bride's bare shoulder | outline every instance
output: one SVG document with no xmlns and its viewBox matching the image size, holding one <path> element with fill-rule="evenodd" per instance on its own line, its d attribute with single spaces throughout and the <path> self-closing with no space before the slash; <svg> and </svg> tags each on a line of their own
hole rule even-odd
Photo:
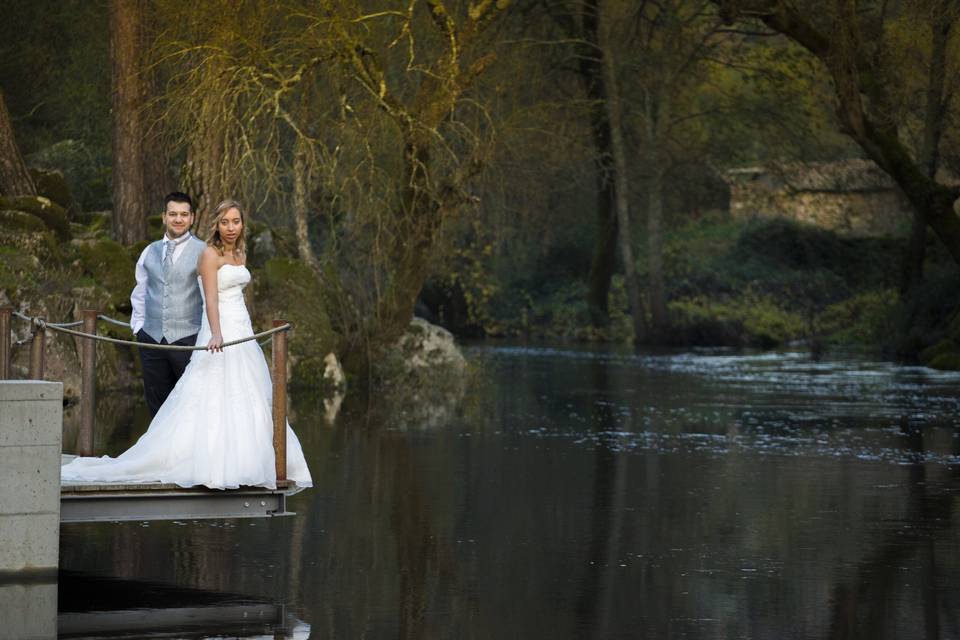
<svg viewBox="0 0 960 640">
<path fill-rule="evenodd" d="M 211 246 L 207 246 L 200 255 L 198 262 L 198 269 L 201 270 L 211 268 L 215 270 L 219 267 L 222 261 L 222 257 L 216 249 Z"/>
</svg>

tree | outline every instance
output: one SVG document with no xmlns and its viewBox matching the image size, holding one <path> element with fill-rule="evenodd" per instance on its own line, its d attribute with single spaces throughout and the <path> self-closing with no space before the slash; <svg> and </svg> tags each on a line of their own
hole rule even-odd
<svg viewBox="0 0 960 640">
<path fill-rule="evenodd" d="M 599 13 L 598 44 L 603 63 L 604 79 L 607 90 L 607 99 L 605 103 L 611 136 L 610 141 L 613 158 L 616 200 L 616 215 L 621 259 L 623 266 L 631 315 L 633 319 L 633 338 L 636 343 L 646 340 L 646 315 L 640 294 L 633 252 L 629 205 L 628 168 L 626 150 L 623 133 L 622 107 L 613 49 L 610 40 L 611 24 L 612 18 L 607 6 L 598 5 L 596 8 Z"/>
<path fill-rule="evenodd" d="M 919 146 L 918 160 L 927 176 L 932 179 L 936 178 L 941 156 L 940 151 L 948 109 L 955 87 L 952 83 L 947 84 L 948 50 L 949 41 L 960 12 L 960 5 L 950 0 L 939 0 L 925 11 L 921 21 L 929 28 L 930 40 L 929 59 L 927 63 L 926 86 L 922 92 L 924 97 L 922 137 Z M 916 211 L 912 223 L 910 243 L 905 262 L 901 290 L 905 292 L 915 291 L 923 278 L 927 239 L 927 226 L 920 212 Z"/>
<path fill-rule="evenodd" d="M 311 262 L 343 310 L 344 332 L 374 338 L 379 345 L 389 343 L 406 329 L 438 245 L 442 227 L 474 201 L 467 184 L 484 167 L 490 129 L 482 102 L 469 99 L 470 88 L 496 57 L 484 34 L 509 4 L 506 0 L 471 3 L 465 12 L 450 12 L 442 0 L 390 6 L 365 14 L 357 3 L 287 1 L 266 4 L 204 3 L 204 30 L 224 35 L 212 44 L 206 34 L 189 24 L 159 45 L 181 70 L 168 85 L 168 114 L 182 148 L 203 151 L 211 131 L 225 146 L 206 149 L 222 174 L 246 199 L 294 211 L 301 255 L 312 253 L 307 219 L 316 190 L 324 192 L 325 209 L 315 212 L 333 223 L 334 244 Z"/>
<path fill-rule="evenodd" d="M 147 192 L 144 167 L 145 149 L 144 109 L 147 103 L 146 89 L 141 61 L 144 47 L 143 25 L 147 8 L 145 0 L 110 0 L 110 34 L 113 87 L 113 204 L 112 227 L 114 237 L 126 245 L 146 239 Z"/>
<path fill-rule="evenodd" d="M 0 89 L 0 195 L 36 195 L 36 189 L 32 179 L 25 165 L 15 138 L 10 116 L 4 97 L 3 91 Z"/>
<path fill-rule="evenodd" d="M 572 41 L 572 52 L 576 60 L 577 73 L 587 101 L 588 116 L 594 151 L 596 201 L 595 216 L 595 234 L 588 283 L 587 303 L 592 323 L 595 327 L 605 326 L 609 321 L 608 301 L 612 277 L 616 269 L 617 241 L 618 235 L 616 205 L 617 197 L 611 126 L 607 104 L 609 94 L 604 68 L 604 51 L 599 45 L 600 11 L 599 0 L 584 0 L 571 7 L 565 2 L 548 3 L 549 14 L 561 27 L 567 40 Z"/>
<path fill-rule="evenodd" d="M 820 61 L 828 71 L 833 82 L 837 117 L 843 131 L 898 184 L 917 212 L 933 230 L 956 262 L 960 264 L 960 221 L 954 211 L 954 204 L 960 196 L 960 187 L 948 186 L 927 175 L 920 160 L 914 156 L 900 138 L 900 123 L 894 114 L 882 113 L 883 100 L 864 99 L 877 96 L 899 79 L 890 76 L 880 56 L 872 55 L 875 47 L 883 44 L 882 34 L 873 33 L 869 40 L 862 32 L 869 29 L 868 19 L 876 18 L 876 14 L 857 10 L 857 3 L 852 0 L 832 0 L 827 8 L 828 25 L 820 26 L 813 20 L 817 13 L 811 10 L 805 11 L 781 0 L 715 0 L 730 23 L 739 18 L 758 20 L 802 46 Z M 880 25 L 882 25 L 886 3 L 880 6 Z"/>
</svg>

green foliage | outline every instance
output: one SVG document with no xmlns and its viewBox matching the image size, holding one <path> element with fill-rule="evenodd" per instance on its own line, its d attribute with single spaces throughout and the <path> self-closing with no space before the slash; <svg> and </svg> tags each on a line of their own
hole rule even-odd
<svg viewBox="0 0 960 640">
<path fill-rule="evenodd" d="M 64 139 L 83 140 L 98 158 L 109 158 L 111 96 L 109 52 L 108 4 L 81 0 L 63 0 L 54 2 L 5 2 L 0 27 L 0 81 L 17 130 L 21 151 L 27 156 Z M 77 194 L 78 183 L 70 182 Z"/>
<path fill-rule="evenodd" d="M 285 319 L 294 326 L 288 341 L 288 347 L 293 369 L 292 385 L 314 387 L 323 386 L 324 355 L 336 350 L 339 340 L 332 328 L 325 303 L 326 297 L 316 273 L 308 266 L 296 260 L 287 258 L 274 258 L 267 261 L 259 278 L 255 280 L 257 284 L 253 309 L 257 327 L 268 327 L 272 319 Z"/>
<path fill-rule="evenodd" d="M 39 260 L 29 252 L 10 246 L 4 246 L 4 238 L 0 235 L 0 292 L 5 292 L 9 300 L 17 297 L 17 291 L 22 287 L 29 287 L 35 283 L 40 269 Z M 3 217 L 4 212 L 0 211 L 0 227 L 7 223 Z"/>
<path fill-rule="evenodd" d="M 739 346 L 750 346 L 771 347 L 804 335 L 807 324 L 802 316 L 784 308 L 779 300 L 748 290 L 742 294 L 729 297 L 692 296 L 668 303 L 668 309 L 672 313 L 680 334 L 686 343 L 701 344 L 733 344 Z"/>
<path fill-rule="evenodd" d="M 826 342 L 841 345 L 866 345 L 870 346 L 883 345 L 895 331 L 895 320 L 900 300 L 899 294 L 893 289 L 878 289 L 856 294 L 847 299 L 829 306 L 816 319 L 817 333 L 825 337 Z"/>
<path fill-rule="evenodd" d="M 108 297 L 106 301 L 110 308 L 130 312 L 129 296 L 135 285 L 135 267 L 139 252 L 128 248 L 110 239 L 79 242 L 76 248 L 77 259 L 74 264 L 79 267 L 83 276 L 101 287 Z"/>
<path fill-rule="evenodd" d="M 736 221 L 725 215 L 710 215 L 671 230 L 665 236 L 664 259 L 672 330 L 668 339 L 672 344 L 772 346 L 798 340 L 817 340 L 834 344 L 883 345 L 893 332 L 900 303 L 894 283 L 897 273 L 889 267 L 900 262 L 903 242 L 896 239 L 843 237 L 828 231 L 783 220 Z M 592 329 L 586 303 L 586 284 L 572 275 L 565 274 L 558 265 L 554 270 L 516 278 L 501 285 L 487 302 L 485 329 L 492 335 L 626 341 L 632 334 L 622 276 L 615 276 L 610 297 L 611 323 L 600 329 Z M 638 267 L 642 283 L 646 275 L 645 245 L 639 244 Z"/>
<path fill-rule="evenodd" d="M 61 171 L 69 188 L 75 196 L 80 209 L 87 211 L 109 209 L 111 204 L 109 156 L 105 147 L 94 150 L 89 144 L 76 139 L 65 139 L 43 148 L 27 156 L 25 160 L 29 166 L 48 171 Z M 66 206 L 53 195 L 46 194 L 61 205 Z M 42 195 L 44 191 L 38 183 L 38 189 Z"/>
</svg>

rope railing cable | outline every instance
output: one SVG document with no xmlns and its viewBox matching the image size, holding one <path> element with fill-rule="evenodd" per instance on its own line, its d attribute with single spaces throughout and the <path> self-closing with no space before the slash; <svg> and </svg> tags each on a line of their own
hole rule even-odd
<svg viewBox="0 0 960 640">
<path fill-rule="evenodd" d="M 98 314 L 97 318 L 101 320 L 121 327 L 130 328 L 130 323 L 126 321 L 118 320 L 110 317 L 103 314 Z"/>
<path fill-rule="evenodd" d="M 110 343 L 134 346 L 142 348 L 177 351 L 192 351 L 207 350 L 207 346 L 195 345 L 191 346 L 185 345 L 154 344 L 114 338 L 106 336 L 87 333 L 66 328 L 58 324 L 48 323 L 41 318 L 32 318 L 14 311 L 17 317 L 42 328 L 48 328 L 54 331 L 71 335 Z M 286 324 L 240 339 L 222 343 L 221 348 L 227 347 L 270 336 L 281 331 L 288 331 L 292 328 L 290 324 Z"/>
<path fill-rule="evenodd" d="M 66 323 L 50 323 L 38 318 L 33 318 L 25 315 L 15 311 L 14 310 L 13 315 L 22 320 L 33 323 L 36 320 L 40 321 L 42 327 L 47 327 L 68 328 L 83 325 L 83 320 Z"/>
</svg>

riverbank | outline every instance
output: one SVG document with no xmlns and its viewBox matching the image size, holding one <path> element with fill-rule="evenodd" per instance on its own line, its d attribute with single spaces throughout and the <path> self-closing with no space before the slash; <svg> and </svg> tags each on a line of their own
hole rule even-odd
<svg viewBox="0 0 960 640">
<path fill-rule="evenodd" d="M 847 347 L 870 350 L 890 358 L 931 360 L 923 354 L 949 334 L 960 284 L 955 265 L 934 245 L 928 250 L 927 282 L 908 303 L 898 292 L 906 240 L 888 237 L 849 237 L 783 219 L 736 221 L 723 214 L 690 222 L 667 233 L 664 254 L 665 276 L 671 324 L 664 346 L 719 346 L 769 348 L 796 344 L 811 349 Z M 586 280 L 572 277 L 549 279 L 543 272 L 500 283 L 479 317 L 487 319 L 480 328 L 490 336 L 596 341 L 628 342 L 632 334 L 622 276 L 614 277 L 610 303 L 610 324 L 599 329 L 591 326 L 586 301 Z M 637 260 L 641 284 L 647 279 L 645 251 L 641 248 Z M 453 327 L 462 334 L 476 333 L 476 327 Z"/>
</svg>

